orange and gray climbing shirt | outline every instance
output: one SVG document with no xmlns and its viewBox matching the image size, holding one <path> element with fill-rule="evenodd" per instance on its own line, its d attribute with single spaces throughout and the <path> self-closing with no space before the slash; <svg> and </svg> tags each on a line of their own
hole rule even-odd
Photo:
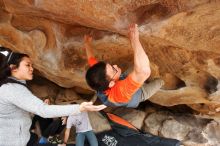
<svg viewBox="0 0 220 146">
<path fill-rule="evenodd" d="M 107 106 L 118 106 L 133 107 L 137 107 L 140 101 L 139 97 L 140 99 L 142 92 L 142 91 L 140 88 L 142 84 L 136 82 L 132 79 L 130 75 L 127 76 L 123 74 L 122 73 L 119 79 L 112 88 L 110 88 L 104 91 L 97 91 L 97 95 L 100 100 Z M 95 58 L 91 57 L 92 58 L 89 58 L 88 62 L 90 66 L 90 67 L 94 65 L 98 62 Z"/>
</svg>

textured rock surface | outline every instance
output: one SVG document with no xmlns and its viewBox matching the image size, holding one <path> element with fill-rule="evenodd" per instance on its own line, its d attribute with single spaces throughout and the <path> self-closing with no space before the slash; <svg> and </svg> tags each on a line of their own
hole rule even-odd
<svg viewBox="0 0 220 146">
<path fill-rule="evenodd" d="M 132 55 L 133 53 L 127 38 L 127 26 L 133 22 L 138 23 L 141 37 L 141 41 L 151 61 L 152 73 L 151 78 L 160 77 L 165 80 L 165 85 L 162 90 L 149 99 L 152 102 L 166 107 L 184 104 L 194 110 L 193 114 L 203 118 L 209 118 L 214 119 L 217 124 L 212 123 L 207 126 L 205 136 L 201 136 L 200 142 L 215 145 L 218 143 L 219 133 L 209 135 L 214 128 L 219 127 L 218 123 L 220 115 L 220 85 L 217 86 L 220 79 L 220 0 L 104 0 L 84 0 L 80 1 L 76 0 L 34 0 L 0 0 L 0 45 L 8 47 L 14 51 L 23 52 L 29 54 L 33 60 L 37 75 L 42 76 L 55 83 L 33 84 L 32 87 L 37 95 L 41 97 L 51 96 L 56 97 L 56 103 L 77 102 L 82 98 L 81 94 L 93 94 L 86 84 L 84 77 L 87 66 L 85 50 L 83 48 L 83 34 L 92 34 L 94 37 L 94 46 L 96 55 L 99 60 L 103 59 L 111 63 L 115 63 L 124 69 L 132 65 Z M 176 135 L 179 139 L 186 138 L 185 133 L 191 134 L 192 137 L 199 134 L 198 130 L 194 130 L 189 126 L 184 126 L 172 119 L 166 121 L 163 128 L 158 133 L 159 124 L 152 129 L 149 125 L 160 123 L 166 116 L 167 115 L 156 116 L 152 119 L 144 119 L 144 115 L 140 114 L 141 118 L 137 121 L 128 116 L 131 122 L 140 126 L 141 121 L 146 126 L 145 129 L 157 134 L 161 134 L 169 137 L 170 133 L 166 133 L 168 126 L 174 124 L 185 132 L 180 135 Z M 192 141 L 188 145 L 195 145 L 199 143 L 198 141 Z M 154 112 L 150 110 L 145 113 Z M 206 139 L 213 139 L 211 142 Z M 148 117 L 154 116 L 146 114 Z"/>
</svg>

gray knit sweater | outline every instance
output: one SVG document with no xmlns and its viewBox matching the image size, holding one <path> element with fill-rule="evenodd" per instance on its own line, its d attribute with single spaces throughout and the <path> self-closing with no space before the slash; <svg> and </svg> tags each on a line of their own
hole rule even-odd
<svg viewBox="0 0 220 146">
<path fill-rule="evenodd" d="M 33 113 L 45 118 L 51 118 L 56 117 L 67 116 L 80 113 L 79 109 L 79 105 L 68 105 L 64 106 L 54 105 L 46 105 L 43 101 L 39 99 L 35 96 L 24 86 L 19 84 L 13 83 L 9 83 L 2 85 L 0 88 L 0 146 L 26 146 L 27 143 L 30 137 L 29 129 L 30 129 L 31 124 L 31 120 L 30 113 Z"/>
</svg>

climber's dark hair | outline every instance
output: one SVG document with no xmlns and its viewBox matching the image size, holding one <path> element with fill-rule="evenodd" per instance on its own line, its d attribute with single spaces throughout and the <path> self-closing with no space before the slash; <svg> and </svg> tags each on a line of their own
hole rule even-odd
<svg viewBox="0 0 220 146">
<path fill-rule="evenodd" d="M 109 82 L 108 78 L 106 74 L 106 63 L 101 61 L 99 62 L 88 69 L 86 73 L 86 80 L 88 85 L 93 89 L 97 91 L 103 91 L 109 88 Z"/>
<path fill-rule="evenodd" d="M 0 86 L 8 82 L 8 77 L 11 76 L 11 70 L 10 65 L 14 65 L 16 69 L 17 68 L 18 68 L 23 57 L 29 57 L 28 55 L 20 53 L 17 53 L 10 51 L 10 49 L 4 47 L 0 47 Z M 7 52 L 9 53 L 5 55 L 1 52 Z"/>
</svg>

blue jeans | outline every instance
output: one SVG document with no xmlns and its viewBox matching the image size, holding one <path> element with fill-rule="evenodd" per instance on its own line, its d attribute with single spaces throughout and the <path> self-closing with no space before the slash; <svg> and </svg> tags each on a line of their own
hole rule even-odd
<svg viewBox="0 0 220 146">
<path fill-rule="evenodd" d="M 87 137 L 87 139 L 89 142 L 90 146 L 98 146 L 98 142 L 96 137 L 92 130 L 90 131 L 77 133 L 76 140 L 76 146 L 84 146 L 85 137 L 86 139 Z"/>
</svg>

